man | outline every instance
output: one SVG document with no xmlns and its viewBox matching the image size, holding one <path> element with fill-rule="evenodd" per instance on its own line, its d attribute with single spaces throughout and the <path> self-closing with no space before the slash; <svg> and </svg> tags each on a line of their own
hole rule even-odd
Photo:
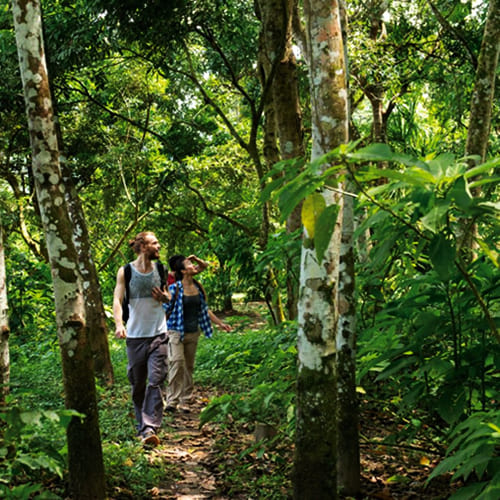
<svg viewBox="0 0 500 500">
<path fill-rule="evenodd" d="M 162 386 L 166 377 L 167 329 L 164 311 L 159 301 L 152 296 L 159 294 L 164 302 L 170 299 L 169 292 L 161 293 L 161 287 L 166 277 L 160 275 L 163 268 L 153 263 L 159 258 L 160 245 L 154 233 L 150 232 L 140 232 L 129 244 L 138 256 L 130 265 L 130 281 L 126 280 L 125 266 L 118 270 L 113 302 L 113 314 L 116 327 L 115 334 L 117 338 L 126 338 L 128 362 L 127 373 L 130 382 L 137 426 L 137 432 L 144 445 L 157 446 L 160 442 L 156 432 L 162 423 L 163 412 Z M 128 294 L 129 316 L 125 327 L 123 319 L 123 300 L 126 290 Z"/>
</svg>

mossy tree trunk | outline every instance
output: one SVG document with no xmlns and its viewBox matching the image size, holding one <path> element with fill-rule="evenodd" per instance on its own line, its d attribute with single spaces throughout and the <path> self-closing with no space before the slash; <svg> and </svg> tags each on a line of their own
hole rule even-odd
<svg viewBox="0 0 500 500">
<path fill-rule="evenodd" d="M 32 166 L 36 192 L 48 251 L 53 283 L 58 336 L 61 354 L 66 407 L 84 414 L 84 418 L 73 418 L 67 429 L 70 494 L 72 498 L 85 499 L 105 499 L 105 483 L 92 358 L 86 325 L 83 285 L 78 263 L 78 257 L 73 240 L 73 230 L 65 197 L 65 192 L 60 169 L 58 143 L 43 43 L 41 6 L 38 0 L 13 0 L 12 5 L 17 46 L 27 114 L 32 154 Z"/>
<path fill-rule="evenodd" d="M 496 76 L 500 51 L 500 0 L 490 0 L 476 72 L 475 84 L 471 102 L 471 106 L 467 139 L 466 144 L 466 155 L 478 155 L 481 162 L 485 162 L 489 138 Z"/>
<path fill-rule="evenodd" d="M 104 385 L 112 385 L 114 381 L 113 367 L 111 361 L 107 334 L 108 330 L 100 285 L 95 265 L 92 256 L 92 251 L 89 236 L 82 206 L 71 177 L 71 173 L 66 163 L 62 161 L 61 168 L 70 217 L 73 228 L 73 239 L 78 256 L 79 268 L 82 277 L 83 289 L 85 300 L 85 315 L 90 347 L 92 352 L 95 373 Z M 58 136 L 62 135 L 59 130 Z"/>
<path fill-rule="evenodd" d="M 294 498 L 299 499 L 332 499 L 337 497 L 337 404 L 336 337 L 339 313 L 337 300 L 343 212 L 343 199 L 337 192 L 325 188 L 322 193 L 326 206 L 339 205 L 338 215 L 332 237 L 321 261 L 318 260 L 313 238 L 305 228 L 302 247 L 298 313 L 298 366 L 295 462 L 294 467 Z M 312 123 L 312 161 L 348 140 L 348 103 L 345 59 L 341 28 L 339 4 L 336 0 L 304 0 L 304 7 L 307 56 L 309 71 Z"/>
<path fill-rule="evenodd" d="M 489 142 L 495 85 L 496 76 L 500 51 L 500 0 L 490 0 L 476 71 L 475 82 L 471 100 L 469 123 L 465 151 L 466 156 L 473 156 L 469 161 L 469 167 L 473 167 L 477 164 L 485 161 Z M 474 256 L 474 251 L 477 246 L 475 240 L 477 227 L 474 220 L 466 220 L 461 225 L 458 240 L 460 252 L 465 261 L 470 261 Z M 480 188 L 475 188 L 476 194 Z"/>
<path fill-rule="evenodd" d="M 294 0 L 258 0 L 258 16 L 262 24 L 260 47 L 261 60 L 265 60 L 267 64 L 260 64 L 265 74 L 263 80 L 264 89 L 269 86 L 269 99 L 272 109 L 274 132 L 273 136 L 279 147 L 275 155 L 275 161 L 292 159 L 301 157 L 305 155 L 301 105 L 299 99 L 297 66 L 292 44 L 292 24 Z M 288 261 L 287 292 L 287 302 L 286 306 L 288 319 L 295 319 L 297 315 L 297 303 L 298 297 L 297 276 L 292 271 L 291 263 Z M 287 230 L 290 234 L 301 227 L 300 210 L 299 205 L 287 219 L 286 226 Z"/>
<path fill-rule="evenodd" d="M 359 410 L 359 406 L 356 385 L 356 351 L 357 337 L 356 332 L 355 262 L 354 241 L 354 200 L 351 194 L 354 189 L 354 183 L 346 181 L 344 199 L 340 257 L 339 268 L 339 293 L 338 297 L 339 311 L 339 321 L 337 333 L 338 409 L 338 442 L 337 470 L 338 488 L 344 495 L 357 496 L 360 491 Z M 345 2 L 339 1 L 340 9 L 341 23 L 347 74 L 349 74 L 349 67 L 347 53 L 347 27 L 348 23 Z M 349 107 L 348 113 L 349 121 L 351 112 Z"/>
</svg>

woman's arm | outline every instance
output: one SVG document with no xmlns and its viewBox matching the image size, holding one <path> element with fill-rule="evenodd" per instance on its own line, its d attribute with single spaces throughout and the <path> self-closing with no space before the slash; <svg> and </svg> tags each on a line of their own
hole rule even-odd
<svg viewBox="0 0 500 500">
<path fill-rule="evenodd" d="M 232 326 L 226 323 L 225 323 L 221 320 L 209 309 L 208 312 L 209 317 L 212 322 L 218 327 L 223 330 L 227 332 L 229 332 L 233 330 Z"/>
</svg>

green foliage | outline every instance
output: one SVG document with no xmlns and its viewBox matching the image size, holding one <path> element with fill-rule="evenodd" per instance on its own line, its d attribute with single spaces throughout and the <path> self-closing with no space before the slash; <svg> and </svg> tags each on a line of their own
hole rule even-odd
<svg viewBox="0 0 500 500">
<path fill-rule="evenodd" d="M 62 479 L 66 461 L 66 455 L 64 435 L 61 431 L 66 428 L 72 418 L 78 418 L 84 416 L 77 412 L 70 410 L 51 411 L 47 410 L 24 410 L 17 406 L 11 405 L 0 410 L 0 496 L 13 499 L 42 498 L 60 498 L 55 495 L 44 493 L 43 481 L 52 475 Z"/>
<path fill-rule="evenodd" d="M 117 434 L 103 441 L 103 451 L 107 476 L 107 489 L 111 492 L 110 497 L 117 498 L 150 498 L 152 487 L 165 480 L 168 475 L 172 473 L 160 458 L 151 456 L 145 453 L 142 444 L 137 440 L 122 440 Z"/>
<path fill-rule="evenodd" d="M 300 201 L 316 196 L 315 192 L 331 185 L 332 174 L 340 184 L 345 174 L 339 175 L 343 164 L 361 192 L 357 201 L 357 211 L 367 215 L 356 231 L 358 237 L 370 231 L 373 246 L 366 260 L 359 265 L 357 288 L 362 307 L 358 312 L 360 318 L 359 381 L 370 384 L 368 376 L 374 374 L 373 382 L 389 383 L 394 400 L 403 412 L 422 406 L 431 414 L 435 411 L 448 425 L 456 422 L 465 414 L 487 407 L 497 382 L 500 356 L 496 324 L 500 313 L 498 309 L 499 260 L 495 241 L 499 232 L 497 194 L 488 188 L 497 185 L 500 157 L 468 170 L 466 160 L 458 160 L 451 154 L 431 155 L 422 160 L 394 152 L 386 144 L 374 144 L 357 150 L 356 143 L 340 147 L 304 167 L 299 175 L 286 170 L 282 177 L 275 175 L 263 194 L 277 200 L 284 214 L 289 214 Z M 479 250 L 473 261 L 464 260 L 459 251 L 461 233 L 471 219 L 476 224 Z M 330 230 L 317 218 L 303 213 L 303 219 L 310 235 Z M 389 163 L 390 168 L 379 169 L 378 162 Z M 275 167 L 280 170 L 286 166 L 282 164 Z"/>
<path fill-rule="evenodd" d="M 500 458 L 499 454 L 500 444 L 500 410 L 493 410 L 489 412 L 478 412 L 456 426 L 450 434 L 451 442 L 447 451 L 446 458 L 436 466 L 429 477 L 428 481 L 442 474 L 453 472 L 452 481 L 463 479 L 466 485 L 451 496 L 449 500 L 487 500 L 498 498 L 500 491 Z"/>
<path fill-rule="evenodd" d="M 290 233 L 284 229 L 271 235 L 267 242 L 266 246 L 257 256 L 255 266 L 253 271 L 249 270 L 254 274 L 257 273 L 260 279 L 261 284 L 270 269 L 274 270 L 274 275 L 278 284 L 272 291 L 275 294 L 279 294 L 287 288 L 287 280 L 295 283 L 299 283 L 300 262 L 301 242 L 302 228 Z M 250 288 L 248 297 L 252 297 Z"/>
<path fill-rule="evenodd" d="M 45 262 L 38 262 L 32 259 L 29 255 L 14 248 L 9 248 L 9 257 L 6 262 L 6 269 L 8 277 L 9 325 L 14 335 L 23 335 L 25 328 L 29 327 L 29 331 L 40 338 L 55 335 L 55 315 L 53 311 L 53 293 L 51 281 L 50 268 Z M 36 349 L 36 343 L 32 346 Z"/>
<path fill-rule="evenodd" d="M 226 422 L 229 414 L 235 421 L 251 423 L 262 422 L 284 425 L 293 413 L 294 389 L 296 370 L 295 323 L 285 323 L 280 329 L 270 328 L 242 333 L 220 333 L 214 341 L 200 342 L 197 357 L 196 379 L 203 384 L 213 384 L 220 387 L 227 387 L 232 392 L 213 399 L 200 415 L 200 422 L 205 423 L 209 421 Z"/>
</svg>

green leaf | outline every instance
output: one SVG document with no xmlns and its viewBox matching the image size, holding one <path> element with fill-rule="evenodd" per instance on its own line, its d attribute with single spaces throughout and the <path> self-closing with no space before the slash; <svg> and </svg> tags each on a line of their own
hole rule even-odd
<svg viewBox="0 0 500 500">
<path fill-rule="evenodd" d="M 316 226 L 319 217 L 324 210 L 326 206 L 326 202 L 324 198 L 320 193 L 314 193 L 306 198 L 302 206 L 301 216 L 302 222 L 307 232 L 307 236 L 311 239 L 314 239 Z"/>
<path fill-rule="evenodd" d="M 420 219 L 424 227 L 434 233 L 438 233 L 446 224 L 446 216 L 448 212 L 449 208 L 449 202 L 443 202 L 433 207 L 424 217 Z"/>
<path fill-rule="evenodd" d="M 462 176 L 457 178 L 451 189 L 449 193 L 449 197 L 454 200 L 458 207 L 463 210 L 467 210 L 470 206 L 473 200 L 464 177 Z"/>
<path fill-rule="evenodd" d="M 490 177 L 486 177 L 470 183 L 470 187 L 472 188 L 477 187 L 479 186 L 493 183 L 497 185 L 500 180 L 500 176 L 492 176 Z"/>
<path fill-rule="evenodd" d="M 349 153 L 349 158 L 358 161 L 390 161 L 394 155 L 391 149 L 387 144 L 383 143 L 373 143 L 350 154 Z"/>
<path fill-rule="evenodd" d="M 456 253 L 456 248 L 454 244 L 441 233 L 435 235 L 430 244 L 430 260 L 438 276 L 444 281 L 448 281 L 450 278 L 454 270 L 454 264 Z"/>
<path fill-rule="evenodd" d="M 40 411 L 25 411 L 20 414 L 21 420 L 26 424 L 39 425 L 40 423 L 41 417 L 42 415 Z"/>
<path fill-rule="evenodd" d="M 500 156 L 470 169 L 463 175 L 468 179 L 483 173 L 488 172 L 492 169 L 500 166 Z"/>
<path fill-rule="evenodd" d="M 338 214 L 340 209 L 339 205 L 329 205 L 320 214 L 317 221 L 317 232 L 316 230 L 314 241 L 318 262 L 322 261 L 329 244 L 336 225 Z"/>
<path fill-rule="evenodd" d="M 463 414 L 466 404 L 466 399 L 463 388 L 452 388 L 452 390 L 442 393 L 437 404 L 437 410 L 440 416 L 447 422 L 451 424 L 457 421 Z"/>
<path fill-rule="evenodd" d="M 377 382 L 389 378 L 389 377 L 414 365 L 418 362 L 418 357 L 414 355 L 409 355 L 403 357 L 398 360 L 393 361 L 388 368 L 378 375 L 376 379 Z"/>
<path fill-rule="evenodd" d="M 477 499 L 479 494 L 484 488 L 487 483 L 474 483 L 465 487 L 461 488 L 451 496 L 450 496 L 449 500 L 468 500 Z"/>
<path fill-rule="evenodd" d="M 455 160 L 455 156 L 450 153 L 444 153 L 433 159 L 427 162 L 429 166 L 431 173 L 437 178 L 443 177 L 450 173 L 449 170 L 450 166 L 456 165 Z M 456 170 L 454 173 L 456 176 Z"/>
<path fill-rule="evenodd" d="M 484 242 L 481 240 L 477 240 L 478 245 L 485 254 L 491 261 L 496 268 L 500 268 L 500 262 L 499 253 L 497 252 L 492 248 Z"/>
</svg>

